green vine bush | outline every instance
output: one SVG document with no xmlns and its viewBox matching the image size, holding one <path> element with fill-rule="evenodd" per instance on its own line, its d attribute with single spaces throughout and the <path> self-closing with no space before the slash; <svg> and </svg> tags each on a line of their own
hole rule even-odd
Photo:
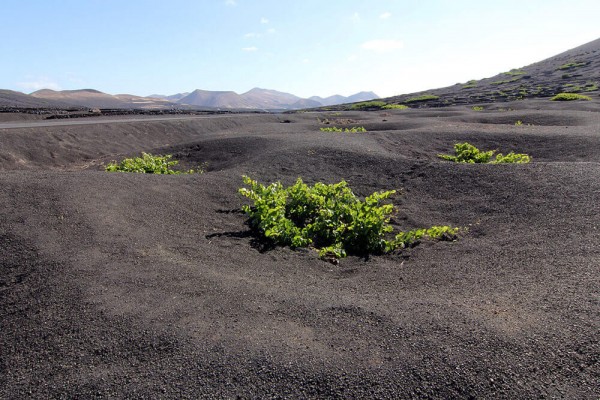
<svg viewBox="0 0 600 400">
<path fill-rule="evenodd" d="M 458 143 L 454 145 L 455 155 L 445 155 L 441 154 L 437 155 L 442 159 L 459 163 L 489 163 L 493 164 L 508 163 L 529 163 L 531 159 L 530 155 L 511 152 L 505 155 L 498 153 L 494 159 L 491 159 L 496 152 L 496 150 L 484 151 L 479 150 L 478 148 L 469 143 L 465 142 L 466 143 Z"/>
<path fill-rule="evenodd" d="M 526 154 L 511 152 L 505 155 L 501 153 L 497 154 L 495 159 L 492 163 L 496 164 L 505 163 L 517 163 L 521 164 L 524 163 L 528 163 L 531 161 L 531 157 Z"/>
<path fill-rule="evenodd" d="M 383 101 L 379 101 L 375 100 L 376 101 L 368 101 L 351 104 L 350 109 L 353 110 L 384 110 L 397 109 L 401 110 L 409 108 L 408 106 L 400 104 L 389 104 Z"/>
<path fill-rule="evenodd" d="M 147 153 L 142 153 L 142 157 L 127 158 L 118 163 L 114 160 L 106 166 L 105 170 L 109 172 L 149 173 L 150 174 L 170 174 L 175 175 L 184 173 L 186 174 L 201 173 L 205 173 L 206 164 L 199 166 L 196 170 L 192 169 L 185 171 L 174 170 L 172 167 L 176 166 L 180 161 L 170 161 L 173 155 L 154 155 Z"/>
<path fill-rule="evenodd" d="M 396 109 L 401 110 L 408 109 L 409 107 L 405 105 L 401 104 L 387 104 L 383 106 L 382 105 L 382 109 L 388 110 L 392 109 Z"/>
<path fill-rule="evenodd" d="M 294 185 L 285 188 L 279 181 L 266 186 L 244 175 L 243 182 L 247 187 L 239 188 L 239 193 L 253 201 L 253 205 L 244 205 L 242 209 L 249 217 L 250 226 L 263 238 L 275 244 L 294 248 L 303 247 L 311 247 L 317 249 L 322 259 L 339 259 L 349 255 L 384 254 L 399 249 L 416 245 L 421 239 L 455 240 L 460 229 L 447 226 L 436 226 L 426 229 L 419 229 L 406 232 L 400 232 L 393 236 L 393 227 L 389 224 L 390 216 L 394 211 L 393 204 L 383 202 L 397 192 L 393 190 L 373 193 L 362 201 L 355 196 L 345 181 L 334 184 L 316 183 L 313 187 L 306 185 L 299 177 Z"/>
<path fill-rule="evenodd" d="M 323 127 L 319 129 L 323 132 L 335 132 L 342 133 L 340 132 L 347 133 L 363 133 L 368 131 L 363 127 L 362 126 L 358 127 L 344 128 L 337 127 L 333 126 L 335 127 Z"/>
<path fill-rule="evenodd" d="M 376 109 L 380 109 L 383 107 L 387 105 L 387 103 L 383 101 L 379 101 L 375 100 L 373 101 L 368 101 L 351 104 L 349 109 L 354 110 Z"/>
<path fill-rule="evenodd" d="M 583 62 L 568 62 L 570 63 L 566 63 L 558 67 L 557 70 L 567 70 L 577 68 L 583 66 L 585 66 L 589 63 Z"/>
<path fill-rule="evenodd" d="M 592 100 L 591 97 L 574 93 L 559 93 L 550 99 L 550 100 L 555 101 L 568 101 L 581 100 L 585 100 L 587 101 Z"/>
<path fill-rule="evenodd" d="M 439 99 L 439 96 L 434 95 L 430 94 L 426 94 L 422 95 L 410 98 L 404 101 L 406 103 L 420 102 Z"/>
</svg>

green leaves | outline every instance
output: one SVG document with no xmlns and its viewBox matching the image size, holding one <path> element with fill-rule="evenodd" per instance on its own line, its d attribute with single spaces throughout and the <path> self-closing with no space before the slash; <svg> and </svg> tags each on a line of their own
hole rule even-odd
<svg viewBox="0 0 600 400">
<path fill-rule="evenodd" d="M 424 101 L 435 100 L 439 99 L 439 96 L 434 95 L 430 94 L 426 94 L 422 95 L 410 98 L 404 101 L 404 103 L 424 102 Z"/>
<path fill-rule="evenodd" d="M 242 209 L 249 217 L 250 226 L 256 230 L 260 235 L 278 245 L 297 247 L 313 247 L 318 249 L 320 258 L 335 259 L 344 257 L 348 254 L 365 255 L 370 253 L 383 254 L 398 248 L 406 247 L 408 242 L 414 243 L 425 236 L 434 239 L 439 239 L 445 234 L 456 234 L 458 228 L 442 227 L 434 227 L 419 233 L 402 233 L 393 240 L 387 237 L 394 230 L 389 224 L 390 216 L 394 211 L 394 205 L 384 202 L 397 192 L 393 190 L 373 193 L 362 201 L 355 196 L 345 181 L 334 184 L 317 183 L 311 187 L 307 185 L 299 178 L 294 185 L 285 188 L 278 182 L 265 186 L 244 175 L 243 180 L 246 187 L 239 189 L 239 193 L 253 201 L 253 206 L 245 205 Z M 409 240 L 404 235 L 412 235 Z M 441 229 L 442 233 L 436 233 Z"/>
<path fill-rule="evenodd" d="M 179 163 L 178 161 L 170 161 L 173 155 L 167 155 L 163 156 L 146 153 L 142 153 L 142 157 L 127 158 L 118 163 L 114 160 L 105 167 L 106 172 L 120 172 L 139 173 L 162 174 L 179 174 L 184 173 L 188 174 L 197 173 L 204 173 L 204 169 L 206 168 L 206 164 L 201 165 L 195 170 L 192 169 L 184 172 L 171 169 Z"/>
<path fill-rule="evenodd" d="M 474 146 L 466 142 L 464 143 L 458 143 L 454 145 L 455 155 L 445 155 L 439 154 L 438 157 L 450 161 L 461 163 L 489 163 L 493 164 L 506 163 L 529 163 L 531 159 L 530 155 L 511 152 L 505 156 L 499 153 L 494 160 L 491 159 L 496 150 L 487 151 L 483 152 Z"/>
<path fill-rule="evenodd" d="M 449 155 L 438 155 L 439 157 L 444 159 L 450 161 L 461 163 L 488 163 L 490 159 L 495 152 L 494 150 L 483 152 L 474 146 L 466 142 L 464 143 L 458 143 L 454 145 L 455 152 L 455 156 Z"/>
<path fill-rule="evenodd" d="M 574 93 L 560 93 L 549 99 L 552 101 L 565 101 L 584 100 L 588 101 L 592 100 L 591 97 Z"/>
<path fill-rule="evenodd" d="M 500 153 L 496 156 L 496 158 L 493 162 L 494 164 L 505 163 L 529 163 L 531 159 L 529 155 L 511 152 L 505 155 L 505 156 Z"/>
<path fill-rule="evenodd" d="M 352 133 L 363 133 L 368 131 L 363 127 L 362 126 L 358 127 L 344 128 L 337 127 L 333 126 L 335 127 L 323 127 L 319 129 L 323 132 Z"/>
<path fill-rule="evenodd" d="M 412 246 L 424 237 L 436 240 L 456 240 L 458 234 L 460 230 L 459 228 L 452 228 L 448 226 L 434 226 L 428 229 L 418 229 L 406 232 L 401 232 L 395 236 L 395 239 L 393 243 L 395 248 L 403 248 Z"/>
<path fill-rule="evenodd" d="M 378 110 L 399 109 L 401 110 L 409 108 L 409 107 L 405 105 L 395 104 L 389 104 L 383 101 L 373 100 L 375 101 L 368 101 L 351 104 L 350 109 L 353 110 Z"/>
</svg>

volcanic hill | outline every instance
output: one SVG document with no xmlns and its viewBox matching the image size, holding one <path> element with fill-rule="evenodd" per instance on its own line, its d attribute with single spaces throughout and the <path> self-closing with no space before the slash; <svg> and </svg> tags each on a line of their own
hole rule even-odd
<svg viewBox="0 0 600 400">
<path fill-rule="evenodd" d="M 446 107 L 456 105 L 495 103 L 500 103 L 527 99 L 548 98 L 560 93 L 577 93 L 595 97 L 599 96 L 600 76 L 600 38 L 591 42 L 536 63 L 500 73 L 493 77 L 456 84 L 448 87 L 378 99 L 389 104 L 400 104 L 412 107 Z M 348 106 L 332 106 L 328 108 L 334 110 L 348 109 Z"/>
</svg>

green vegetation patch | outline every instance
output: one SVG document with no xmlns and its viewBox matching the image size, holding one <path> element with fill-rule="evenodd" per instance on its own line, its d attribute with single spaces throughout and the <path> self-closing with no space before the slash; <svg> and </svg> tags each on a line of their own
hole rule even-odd
<svg viewBox="0 0 600 400">
<path fill-rule="evenodd" d="M 118 163 L 114 160 L 106 166 L 105 170 L 109 172 L 147 173 L 150 174 L 167 174 L 171 175 L 184 174 L 203 173 L 205 172 L 206 164 L 200 166 L 195 170 L 191 169 L 187 171 L 182 171 L 171 169 L 179 163 L 179 161 L 170 161 L 173 155 L 154 155 L 147 153 L 142 153 L 142 157 L 127 158 Z"/>
<path fill-rule="evenodd" d="M 439 99 L 439 96 L 434 95 L 430 94 L 424 94 L 426 95 L 422 95 L 410 98 L 404 101 L 404 103 L 422 102 L 424 101 L 435 100 Z"/>
<path fill-rule="evenodd" d="M 401 104 L 387 104 L 383 106 L 382 109 L 397 109 L 401 110 L 408 109 L 409 107 L 405 105 Z"/>
<path fill-rule="evenodd" d="M 379 110 L 384 109 L 407 109 L 408 107 L 404 105 L 396 104 L 389 104 L 383 101 L 368 101 L 352 104 L 350 107 L 351 110 L 364 110 L 375 109 Z"/>
<path fill-rule="evenodd" d="M 323 132 L 352 133 L 363 133 L 368 131 L 365 128 L 361 126 L 357 127 L 345 128 L 338 127 L 332 126 L 334 127 L 323 127 L 319 129 Z"/>
<path fill-rule="evenodd" d="M 440 154 L 437 156 L 443 159 L 459 163 L 489 163 L 493 164 L 506 163 L 528 163 L 531 161 L 531 157 L 526 154 L 522 154 L 511 152 L 504 156 L 500 152 L 494 160 L 492 157 L 497 150 L 482 151 L 466 141 L 465 143 L 458 143 L 454 145 L 455 155 L 444 155 Z"/>
<path fill-rule="evenodd" d="M 246 187 L 239 189 L 239 193 L 253 201 L 253 205 L 243 205 L 243 211 L 248 215 L 250 225 L 262 238 L 274 244 L 295 248 L 300 247 L 310 247 L 318 250 L 320 258 L 334 260 L 351 254 L 355 255 L 382 254 L 418 244 L 421 239 L 456 240 L 459 229 L 448 226 L 438 226 L 393 234 L 393 227 L 389 224 L 390 218 L 394 211 L 394 205 L 385 201 L 397 192 L 393 190 L 373 193 L 362 201 L 354 194 L 345 181 L 334 184 L 317 183 L 313 186 L 308 186 L 299 177 L 294 185 L 286 188 L 279 181 L 266 186 L 244 175 L 243 180 Z"/>
<path fill-rule="evenodd" d="M 525 75 L 526 73 L 525 71 L 518 69 L 511 69 L 510 71 L 506 72 L 504 72 L 504 75 L 512 76 L 516 76 Z"/>
<path fill-rule="evenodd" d="M 473 106 L 472 109 L 474 111 L 483 111 L 484 109 L 484 107 L 482 106 Z"/>
<path fill-rule="evenodd" d="M 461 87 L 464 89 L 474 88 L 478 86 L 478 81 L 476 80 L 471 80 Z"/>
<path fill-rule="evenodd" d="M 499 85 L 503 84 L 512 83 L 520 80 L 521 78 L 522 80 L 522 76 L 518 76 L 514 78 L 513 79 L 496 81 L 489 83 L 492 85 Z"/>
<path fill-rule="evenodd" d="M 354 110 L 375 109 L 380 109 L 385 106 L 387 105 L 387 103 L 383 101 L 364 101 L 366 102 L 361 102 L 350 105 L 350 109 Z"/>
<path fill-rule="evenodd" d="M 569 62 L 571 63 L 566 63 L 558 67 L 557 70 L 567 70 L 576 68 L 587 65 L 587 62 Z"/>
<path fill-rule="evenodd" d="M 587 101 L 592 100 L 591 97 L 574 93 L 559 93 L 550 99 L 550 100 L 555 101 L 570 101 L 581 100 L 585 100 Z"/>
<path fill-rule="evenodd" d="M 524 163 L 528 163 L 531 161 L 531 157 L 526 154 L 511 152 L 505 155 L 501 153 L 497 154 L 495 159 L 492 163 L 496 164 L 505 163 L 517 163 L 519 164 Z"/>
</svg>

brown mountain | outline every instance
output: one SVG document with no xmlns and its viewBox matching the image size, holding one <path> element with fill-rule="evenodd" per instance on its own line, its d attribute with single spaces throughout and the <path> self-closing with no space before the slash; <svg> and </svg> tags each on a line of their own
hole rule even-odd
<svg viewBox="0 0 600 400">
<path fill-rule="evenodd" d="M 173 105 L 173 103 L 159 99 L 151 99 L 143 97 L 125 94 L 112 95 L 92 89 L 70 90 L 56 91 L 48 89 L 44 89 L 31 93 L 31 96 L 41 99 L 56 101 L 72 105 L 81 106 L 92 108 L 139 109 L 166 108 Z"/>
<path fill-rule="evenodd" d="M 347 97 L 337 95 L 326 98 L 322 98 L 315 96 L 305 99 L 292 94 L 273 90 L 258 88 L 254 88 L 242 94 L 231 91 L 216 91 L 196 90 L 188 95 L 178 100 L 177 103 L 201 107 L 233 109 L 257 109 L 270 110 L 297 109 L 315 107 L 334 104 L 339 104 L 363 100 L 371 100 L 379 97 L 374 92 L 361 92 L 351 96 Z"/>
<path fill-rule="evenodd" d="M 261 109 L 266 110 L 295 108 L 291 106 L 298 102 L 301 98 L 292 94 L 266 89 L 255 88 L 242 94 L 231 91 L 216 91 L 196 90 L 177 101 L 178 103 L 202 107 L 233 109 Z"/>
<path fill-rule="evenodd" d="M 16 91 L 6 90 L 0 90 L 0 107 L 17 108 L 67 108 L 72 106 L 61 101 L 39 98 Z"/>
<path fill-rule="evenodd" d="M 177 101 L 177 103 L 182 104 L 201 107 L 214 108 L 242 109 L 253 108 L 250 103 L 244 101 L 244 99 L 238 94 L 232 91 L 209 91 L 197 89 L 186 96 Z"/>
</svg>

